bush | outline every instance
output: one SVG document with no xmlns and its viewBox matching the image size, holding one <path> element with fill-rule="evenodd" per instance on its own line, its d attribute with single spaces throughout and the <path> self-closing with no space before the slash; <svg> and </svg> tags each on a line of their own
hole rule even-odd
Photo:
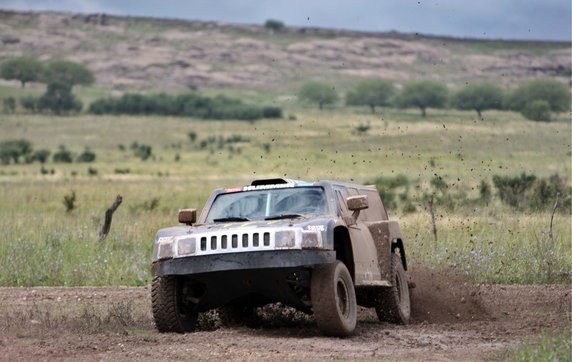
<svg viewBox="0 0 572 362">
<path fill-rule="evenodd" d="M 423 117 L 426 117 L 426 108 L 444 108 L 448 99 L 448 92 L 446 87 L 441 83 L 428 80 L 422 80 L 418 81 L 413 81 L 405 84 L 404 88 L 396 98 L 396 103 L 400 108 L 416 107 L 420 109 Z"/>
<path fill-rule="evenodd" d="M 3 104 L 4 112 L 7 113 L 14 113 L 16 108 L 16 101 L 14 97 L 7 97 L 3 99 Z"/>
<path fill-rule="evenodd" d="M 517 177 L 493 175 L 493 183 L 497 189 L 499 198 L 505 203 L 513 207 L 520 207 L 525 199 L 525 193 L 533 184 L 536 179 L 536 176 L 523 173 Z"/>
<path fill-rule="evenodd" d="M 0 142 L 0 160 L 3 164 L 7 165 L 12 161 L 17 164 L 20 160 L 21 157 L 25 158 L 26 162 L 30 162 L 32 150 L 33 150 L 32 144 L 29 140 L 25 139 L 9 139 L 4 141 Z"/>
<path fill-rule="evenodd" d="M 48 84 L 46 93 L 38 99 L 38 108 L 40 111 L 49 110 L 58 115 L 72 111 L 77 112 L 81 111 L 82 107 L 82 102 L 71 93 L 71 85 L 61 81 L 54 81 Z"/>
<path fill-rule="evenodd" d="M 39 102 L 38 97 L 30 96 L 25 96 L 20 98 L 20 103 L 23 108 L 27 110 L 32 112 L 36 112 L 39 111 Z"/>
<path fill-rule="evenodd" d="M 539 122 L 551 122 L 550 106 L 548 102 L 543 100 L 536 100 L 529 103 L 522 109 L 521 114 L 527 119 Z"/>
<path fill-rule="evenodd" d="M 34 152 L 31 157 L 31 161 L 37 161 L 43 164 L 47 161 L 51 153 L 51 151 L 47 149 L 41 149 Z"/>
<path fill-rule="evenodd" d="M 282 109 L 278 107 L 263 107 L 262 110 L 262 114 L 263 118 L 282 118 L 283 112 L 282 114 Z"/>
<path fill-rule="evenodd" d="M 74 191 L 67 195 L 64 195 L 63 203 L 65 207 L 66 211 L 66 212 L 70 212 L 74 210 L 76 206 L 75 203 L 76 199 L 76 195 Z"/>
<path fill-rule="evenodd" d="M 67 150 L 65 146 L 64 145 L 60 145 L 57 152 L 53 154 L 53 162 L 58 163 L 72 163 L 73 161 L 73 155 L 71 151 Z"/>
<path fill-rule="evenodd" d="M 197 94 L 170 95 L 162 93 L 153 95 L 126 94 L 119 98 L 109 98 L 97 100 L 90 105 L 89 112 L 95 114 L 152 114 L 195 117 L 206 119 L 229 119 L 252 120 L 263 118 L 281 117 L 282 109 L 275 107 L 268 107 L 262 108 L 252 105 L 243 104 L 240 100 L 229 98 L 224 96 L 208 97 Z"/>
<path fill-rule="evenodd" d="M 517 111 L 521 111 L 530 103 L 538 100 L 545 101 L 549 104 L 551 111 L 556 112 L 570 111 L 570 100 L 571 96 L 569 87 L 557 81 L 549 79 L 540 79 L 527 83 L 523 84 L 514 91 L 507 99 L 507 108 Z"/>
<path fill-rule="evenodd" d="M 313 81 L 304 84 L 299 91 L 298 98 L 303 101 L 305 100 L 311 102 L 318 103 L 320 110 L 323 110 L 323 105 L 327 104 L 331 104 L 335 103 L 338 99 L 338 95 L 336 91 L 334 86 L 327 83 Z"/>
<path fill-rule="evenodd" d="M 94 162 L 96 158 L 96 154 L 87 147 L 86 147 L 84 151 L 77 157 L 76 162 L 84 162 L 88 163 L 90 162 Z"/>
<path fill-rule="evenodd" d="M 134 152 L 134 156 L 139 158 L 144 161 L 148 159 L 152 156 L 152 147 L 148 145 L 144 145 L 144 144 L 139 145 L 135 142 L 132 146 L 132 148 Z"/>
</svg>

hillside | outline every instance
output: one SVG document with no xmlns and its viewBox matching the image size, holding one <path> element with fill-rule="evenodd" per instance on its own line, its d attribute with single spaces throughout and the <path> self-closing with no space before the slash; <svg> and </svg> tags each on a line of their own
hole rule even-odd
<svg viewBox="0 0 572 362">
<path fill-rule="evenodd" d="M 101 14 L 31 13 L 0 11 L 0 62 L 14 56 L 31 53 L 45 60 L 60 57 L 84 63 L 96 73 L 98 87 L 125 90 L 156 90 L 178 91 L 194 87 L 208 88 L 220 86 L 278 91 L 289 90 L 310 79 L 326 79 L 337 84 L 342 89 L 363 77 L 383 77 L 399 81 L 420 78 L 435 78 L 454 85 L 473 80 L 492 80 L 508 85 L 538 77 L 555 77 L 568 82 L 571 69 L 570 60 L 571 52 L 570 43 L 553 42 L 494 41 L 435 37 L 395 33 L 370 33 L 350 31 L 288 27 L 278 32 L 273 32 L 261 26 L 192 21 L 110 16 Z"/>
</svg>

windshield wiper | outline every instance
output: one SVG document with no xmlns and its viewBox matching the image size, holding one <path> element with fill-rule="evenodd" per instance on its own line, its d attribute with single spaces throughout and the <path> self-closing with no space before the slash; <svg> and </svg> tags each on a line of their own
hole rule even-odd
<svg viewBox="0 0 572 362">
<path fill-rule="evenodd" d="M 283 214 L 267 217 L 263 220 L 275 220 L 279 219 L 298 218 L 303 218 L 304 216 L 305 215 L 294 213 L 290 214 Z"/>
<path fill-rule="evenodd" d="M 225 218 L 221 218 L 213 219 L 214 222 L 235 222 L 246 221 L 250 221 L 250 219 L 243 217 L 227 217 Z"/>
</svg>

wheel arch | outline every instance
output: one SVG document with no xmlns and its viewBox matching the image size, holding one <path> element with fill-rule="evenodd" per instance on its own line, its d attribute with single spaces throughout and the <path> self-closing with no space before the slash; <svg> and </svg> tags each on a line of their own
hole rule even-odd
<svg viewBox="0 0 572 362">
<path fill-rule="evenodd" d="M 405 249 L 403 241 L 401 238 L 397 238 L 392 240 L 391 249 L 392 253 L 396 253 L 396 249 L 399 253 L 404 270 L 407 270 L 407 263 Z"/>
<path fill-rule="evenodd" d="M 348 231 L 346 227 L 342 226 L 338 226 L 334 228 L 334 251 L 336 251 L 336 259 L 342 261 L 346 266 L 351 276 L 353 281 L 355 282 L 355 264 L 353 256 L 353 249 L 351 243 L 351 239 Z"/>
</svg>

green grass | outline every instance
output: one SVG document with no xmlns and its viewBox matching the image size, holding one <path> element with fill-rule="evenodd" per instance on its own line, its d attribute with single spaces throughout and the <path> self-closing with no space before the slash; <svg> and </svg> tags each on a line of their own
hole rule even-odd
<svg viewBox="0 0 572 362">
<path fill-rule="evenodd" d="M 503 360 L 516 361 L 559 361 L 561 362 L 572 361 L 572 345 L 570 332 L 569 331 L 561 335 L 555 336 L 549 336 L 545 335 L 541 336 L 534 342 L 522 345 L 514 349 L 504 352 L 501 357 Z"/>
<path fill-rule="evenodd" d="M 371 115 L 366 108 L 346 108 L 321 111 L 292 104 L 285 114 L 294 113 L 298 120 L 222 121 L 207 121 L 177 117 L 90 116 L 78 115 L 59 117 L 20 114 L 0 116 L 0 139 L 28 138 L 36 149 L 47 148 L 54 152 L 61 143 L 77 155 L 88 145 L 97 155 L 96 163 L 48 164 L 42 166 L 55 174 L 42 174 L 38 163 L 0 166 L 0 261 L 4 267 L 0 277 L 0 285 L 140 285 L 148 283 L 153 237 L 157 229 L 177 224 L 177 209 L 188 207 L 201 208 L 213 188 L 245 185 L 255 178 L 283 176 L 307 180 L 330 179 L 361 183 L 369 182 L 381 175 L 405 174 L 425 191 L 429 181 L 437 173 L 455 190 L 466 190 L 469 199 L 478 197 L 477 185 L 483 179 L 490 180 L 494 174 L 517 175 L 523 172 L 543 177 L 558 173 L 563 176 L 570 175 L 570 122 L 544 123 L 531 122 L 512 112 L 485 112 L 485 121 L 479 121 L 473 112 L 446 110 L 429 110 L 427 118 L 422 118 L 417 110 L 380 109 L 379 114 Z M 543 247 L 550 218 L 549 210 L 518 213 L 495 200 L 488 206 L 461 207 L 452 212 L 437 205 L 439 241 L 433 242 L 429 216 L 423 203 L 417 202 L 417 212 L 406 215 L 396 214 L 391 217 L 401 220 L 411 264 L 439 268 L 451 268 L 477 282 L 508 283 L 566 282 L 572 270 L 570 214 L 557 213 L 554 224 L 555 244 L 549 248 Z M 104 242 L 97 242 L 97 235 L 106 208 L 113 202 L 117 193 L 125 199 L 115 215 L 110 234 Z M 135 141 L 152 146 L 154 157 L 146 161 L 136 158 L 128 147 Z M 212 137 L 225 139 L 238 134 L 249 141 L 237 143 L 210 143 L 206 149 L 199 149 L 200 141 Z M 73 191 L 77 194 L 76 208 L 67 214 L 62 199 Z M 354 133 L 359 124 L 369 124 L 372 128 L 362 136 Z M 193 145 L 186 135 L 192 130 L 199 136 Z M 97 169 L 97 176 L 88 175 L 88 167 Z M 117 174 L 116 169 L 130 169 L 129 174 Z M 149 207 L 153 199 L 159 200 L 155 209 Z M 270 144 L 270 153 L 264 150 L 264 143 Z M 126 146 L 124 152 L 118 149 L 119 144 Z M 85 93 L 101 91 L 84 89 Z"/>
</svg>

